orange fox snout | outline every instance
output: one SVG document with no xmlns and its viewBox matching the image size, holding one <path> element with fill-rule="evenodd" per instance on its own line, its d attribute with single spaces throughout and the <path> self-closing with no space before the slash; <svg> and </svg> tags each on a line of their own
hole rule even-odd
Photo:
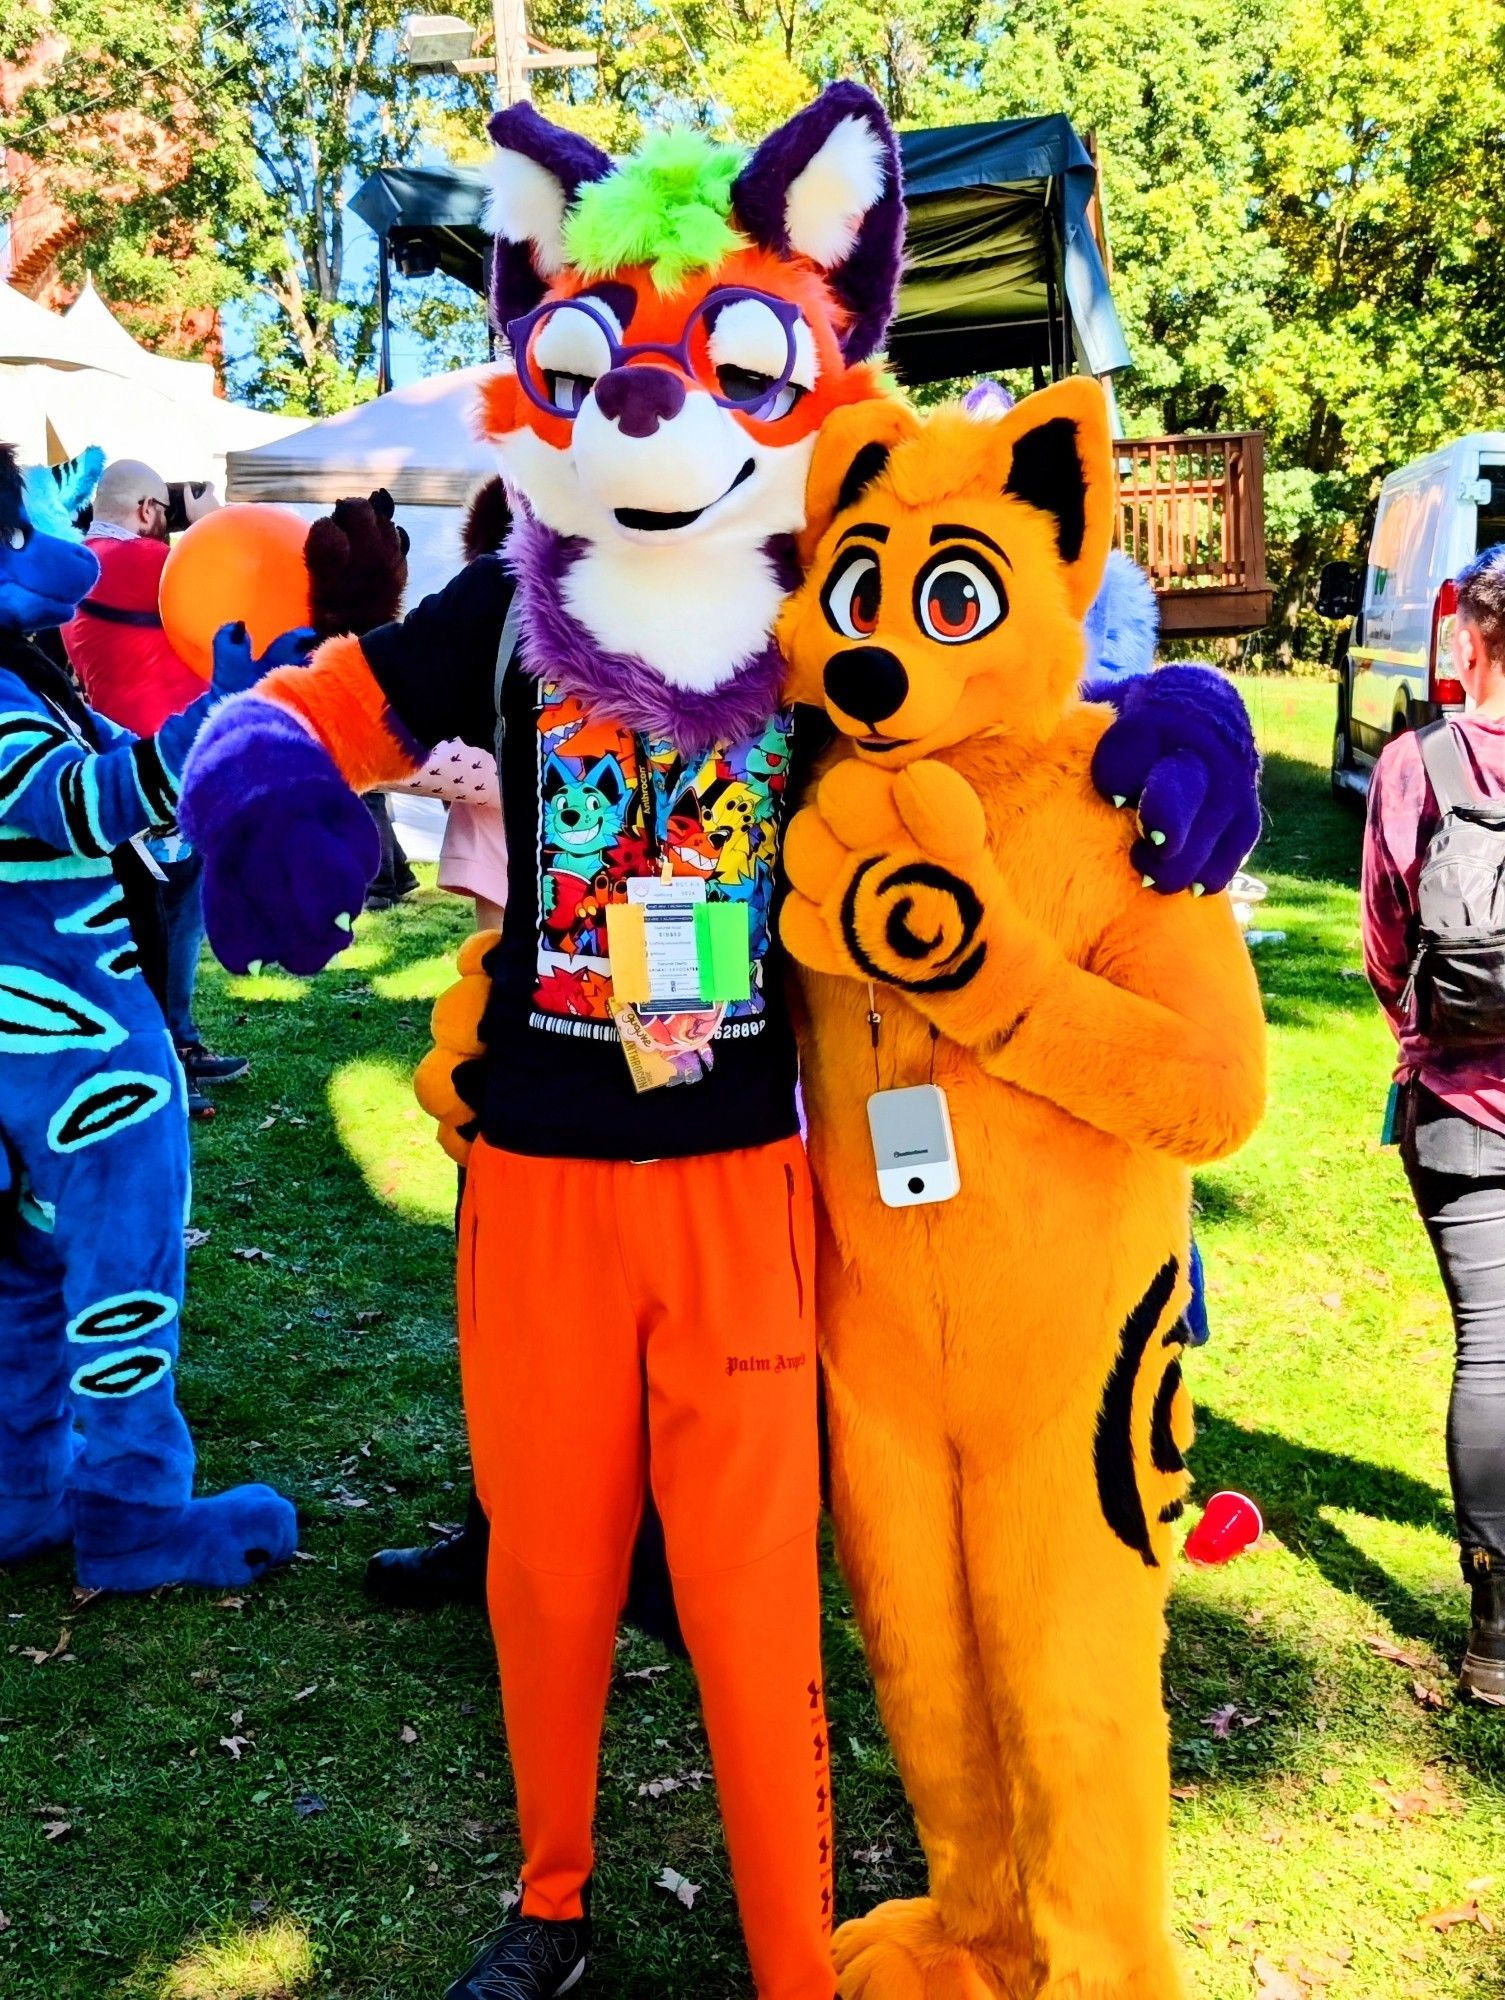
<svg viewBox="0 0 1505 2000">
<path fill-rule="evenodd" d="M 1106 405 L 1096 384 L 1074 379 L 1032 396 L 1001 420 L 947 409 L 923 420 L 895 402 L 857 406 L 832 414 L 817 444 L 807 489 L 806 582 L 786 607 L 780 624 L 792 700 L 821 703 L 862 755 L 895 765 L 985 731 L 1044 737 L 1075 689 L 1083 661 L 1082 619 L 1100 584 L 1111 537 L 1112 469 Z"/>
</svg>

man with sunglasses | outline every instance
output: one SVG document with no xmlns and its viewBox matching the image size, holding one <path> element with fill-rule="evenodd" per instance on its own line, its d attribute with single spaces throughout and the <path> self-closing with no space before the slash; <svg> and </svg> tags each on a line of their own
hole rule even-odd
<svg viewBox="0 0 1505 2000">
<path fill-rule="evenodd" d="M 171 499 L 166 482 L 145 462 L 121 459 L 107 465 L 97 490 L 86 543 L 101 565 L 99 583 L 61 632 L 69 659 L 92 708 L 136 736 L 150 736 L 203 695 L 204 683 L 174 652 L 157 612 L 161 575 L 169 550 Z M 200 860 L 175 833 L 153 844 L 161 873 L 167 968 L 163 1008 L 184 1064 L 192 1117 L 212 1117 L 214 1108 L 201 1087 L 241 1078 L 250 1067 L 247 1057 L 212 1053 L 205 1046 L 194 1019 L 193 1002 L 203 930 Z M 219 504 L 212 486 L 184 489 L 184 509 L 190 523 Z"/>
</svg>

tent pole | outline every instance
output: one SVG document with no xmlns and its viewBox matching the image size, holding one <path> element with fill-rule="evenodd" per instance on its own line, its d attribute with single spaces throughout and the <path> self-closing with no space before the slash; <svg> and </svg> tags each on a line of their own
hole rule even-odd
<svg viewBox="0 0 1505 2000">
<path fill-rule="evenodd" d="M 390 339 L 390 282 L 388 233 L 383 231 L 379 239 L 378 302 L 379 310 L 379 341 L 378 394 L 388 393 L 392 386 Z"/>
</svg>

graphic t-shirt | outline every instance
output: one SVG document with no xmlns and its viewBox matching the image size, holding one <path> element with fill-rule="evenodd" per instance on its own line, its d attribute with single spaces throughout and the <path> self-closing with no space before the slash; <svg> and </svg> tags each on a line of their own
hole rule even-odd
<svg viewBox="0 0 1505 2000">
<path fill-rule="evenodd" d="M 769 1143 L 797 1131 L 795 1049 L 783 991 L 784 967 L 776 932 L 776 868 L 797 750 L 792 716 L 774 714 L 750 737 L 685 758 L 668 743 L 638 736 L 537 677 L 523 652 L 504 683 L 501 785 L 511 879 L 502 940 L 486 960 L 493 991 L 481 1025 L 487 1053 L 456 1077 L 489 1142 L 515 1152 L 544 1156 L 647 1159 L 723 1151 Z M 748 996 L 730 1003 L 712 1045 L 711 1067 L 700 1080 L 636 1093 L 609 1006 L 613 991 L 605 910 L 626 900 L 631 878 L 659 875 L 666 863 L 671 875 L 701 880 L 708 901 L 744 904 L 749 942 Z M 421 743 L 456 736 L 485 748 L 495 741 L 494 685 L 497 650 L 513 584 L 499 557 L 482 557 L 402 621 L 366 636 L 362 648 L 396 716 Z"/>
</svg>

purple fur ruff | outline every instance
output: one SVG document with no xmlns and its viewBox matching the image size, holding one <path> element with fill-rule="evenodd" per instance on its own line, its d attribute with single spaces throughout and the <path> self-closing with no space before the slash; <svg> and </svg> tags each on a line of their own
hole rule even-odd
<svg viewBox="0 0 1505 2000">
<path fill-rule="evenodd" d="M 540 166 L 560 184 L 569 203 L 583 185 L 602 179 L 612 171 L 612 159 L 589 141 L 543 118 L 529 103 L 518 103 L 497 111 L 489 122 L 488 131 L 497 148 L 518 153 Z M 546 291 L 545 279 L 536 271 L 530 244 L 509 242 L 499 237 L 495 240 L 490 304 L 492 321 L 498 331 L 539 303 Z"/>
<path fill-rule="evenodd" d="M 703 753 L 718 743 L 738 743 L 756 734 L 779 709 L 785 668 L 782 656 L 771 636 L 717 688 L 705 691 L 673 687 L 654 669 L 635 657 L 606 651 L 565 608 L 562 589 L 566 574 L 586 549 L 582 540 L 563 537 L 535 521 L 519 518 L 509 538 L 505 554 L 519 582 L 526 670 L 582 701 L 601 718 L 653 740 L 669 741 L 683 757 Z M 765 553 L 778 565 L 782 547 L 771 545 Z"/>
<path fill-rule="evenodd" d="M 880 199 L 862 220 L 854 243 L 844 262 L 825 273 L 831 290 L 852 318 L 841 343 L 845 360 L 856 364 L 881 347 L 896 307 L 902 260 L 905 219 L 900 156 L 893 130 L 876 98 L 861 85 L 846 80 L 829 85 L 814 103 L 763 140 L 732 187 L 733 212 L 745 231 L 764 248 L 782 255 L 791 254 L 785 215 L 789 188 L 841 122 L 850 117 L 866 121 L 877 135 L 887 166 L 887 182 Z"/>
</svg>

